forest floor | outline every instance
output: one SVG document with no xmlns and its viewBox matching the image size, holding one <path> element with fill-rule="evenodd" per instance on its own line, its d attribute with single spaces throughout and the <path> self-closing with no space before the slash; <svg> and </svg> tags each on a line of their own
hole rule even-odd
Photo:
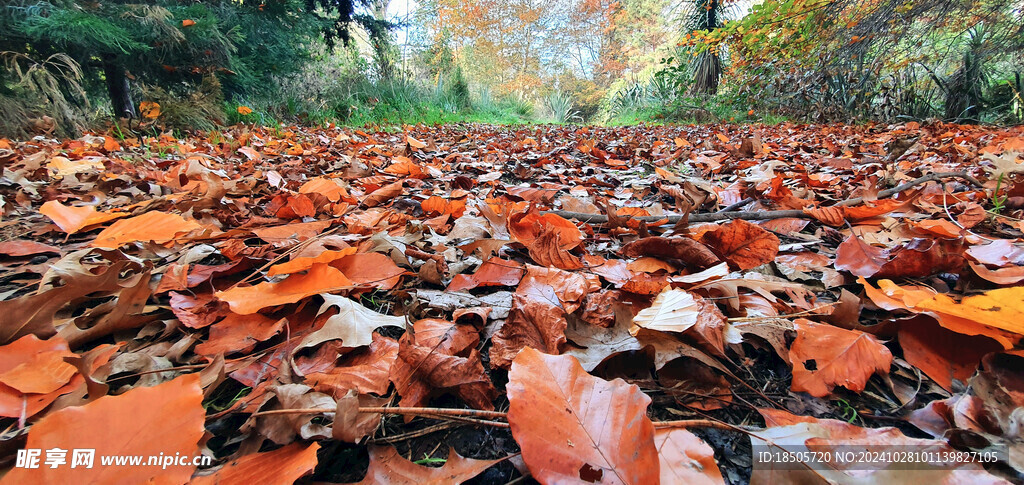
<svg viewBox="0 0 1024 485">
<path fill-rule="evenodd" d="M 934 480 L 962 483 L 1024 480 L 1022 437 L 1024 301 L 1024 129 L 912 123 L 894 126 L 737 125 L 600 127 L 451 125 L 377 134 L 353 129 L 235 127 L 203 136 L 130 138 L 91 135 L 75 140 L 0 141 L 0 469 L 1 483 L 120 481 L 314 483 L 498 483 L 565 480 L 598 483 L 785 483 L 803 480 L 877 483 Z M 842 451 L 851 442 L 887 458 L 795 466 L 764 462 L 772 452 Z M 212 456 L 212 464 L 178 463 L 165 467 L 101 465 L 102 455 Z M 96 467 L 48 466 L 52 450 L 95 449 Z M 38 467 L 32 468 L 29 450 L 41 450 Z"/>
</svg>

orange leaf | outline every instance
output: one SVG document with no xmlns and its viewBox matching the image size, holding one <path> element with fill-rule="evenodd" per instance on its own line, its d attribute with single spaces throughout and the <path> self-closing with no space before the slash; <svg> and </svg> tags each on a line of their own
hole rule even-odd
<svg viewBox="0 0 1024 485">
<path fill-rule="evenodd" d="M 564 250 L 569 250 L 579 245 L 583 239 L 583 235 L 573 223 L 555 214 L 547 213 L 539 216 L 535 211 L 525 213 L 513 214 L 509 216 L 508 226 L 509 232 L 513 239 L 528 246 L 547 228 L 559 232 L 559 247 Z"/>
<path fill-rule="evenodd" d="M 546 226 L 536 238 L 527 245 L 528 251 L 532 259 L 541 266 L 550 267 L 554 267 L 566 270 L 575 270 L 583 268 L 583 263 L 579 258 L 561 247 L 560 240 L 560 232 L 551 226 Z"/>
<path fill-rule="evenodd" d="M 380 253 L 357 253 L 340 258 L 330 263 L 331 266 L 341 271 L 347 279 L 351 280 L 351 284 L 380 289 L 390 289 L 395 287 L 399 282 L 402 275 L 407 274 L 407 272 L 398 267 L 391 258 Z"/>
<path fill-rule="evenodd" d="M 716 254 L 728 262 L 732 268 L 742 270 L 751 269 L 774 260 L 779 248 L 779 238 L 763 228 L 743 220 L 737 219 L 719 226 L 715 229 L 702 234 L 699 240 L 708 247 Z"/>
<path fill-rule="evenodd" d="M 399 344 L 394 340 L 374 333 L 369 347 L 346 354 L 341 361 L 336 363 L 337 351 L 332 348 L 334 352 L 325 366 L 321 368 L 300 368 L 305 375 L 305 382 L 321 392 L 331 395 L 342 395 L 348 390 L 355 390 L 362 394 L 386 394 L 390 383 L 391 370 L 398 356 Z"/>
<path fill-rule="evenodd" d="M 182 27 L 189 27 L 194 25 L 197 23 L 193 20 L 189 19 L 186 19 L 182 20 Z"/>
<path fill-rule="evenodd" d="M 161 108 L 159 104 L 155 102 L 147 101 L 143 101 L 140 105 L 140 113 L 143 118 L 150 119 L 154 119 L 160 116 L 161 112 Z"/>
<path fill-rule="evenodd" d="M 874 217 L 893 211 L 907 203 L 908 201 L 892 199 L 885 199 L 872 202 L 865 202 L 863 206 L 851 207 L 844 207 L 842 208 L 847 218 L 851 220 L 859 220 Z"/>
<path fill-rule="evenodd" d="M 163 468 L 156 466 L 101 466 L 98 457 L 107 455 L 176 456 L 192 457 L 199 455 L 199 442 L 203 435 L 205 413 L 199 373 L 185 375 L 154 387 L 139 387 L 117 396 L 104 396 L 84 406 L 64 408 L 50 413 L 34 424 L 29 432 L 25 448 L 46 450 L 57 448 L 68 450 L 81 449 L 94 449 L 96 458 L 92 468 L 70 466 L 73 458 L 69 452 L 66 465 L 52 468 L 45 466 L 36 469 L 12 468 L 4 478 L 4 483 L 149 483 L 178 484 L 188 482 L 196 467 L 187 458 L 188 465 Z"/>
<path fill-rule="evenodd" d="M 48 201 L 40 207 L 39 212 L 48 217 L 63 231 L 68 234 L 73 234 L 84 228 L 106 222 L 115 219 L 128 216 L 128 213 L 113 213 L 99 212 L 92 206 L 84 206 L 80 207 L 66 206 L 57 201 Z"/>
<path fill-rule="evenodd" d="M 362 203 L 368 207 L 375 207 L 383 204 L 390 200 L 403 194 L 404 192 L 403 181 L 398 181 L 380 188 L 372 192 L 363 198 Z"/>
<path fill-rule="evenodd" d="M 189 483 L 195 485 L 271 483 L 291 484 L 303 476 L 312 473 L 318 462 L 317 456 L 318 444 L 314 442 L 308 445 L 296 443 L 269 452 L 248 454 L 232 461 L 222 467 L 213 474 L 192 479 Z"/>
<path fill-rule="evenodd" d="M 934 319 L 924 316 L 899 321 L 898 339 L 905 358 L 909 363 L 918 368 L 946 390 L 952 393 L 952 379 L 957 379 L 965 383 L 975 372 L 983 356 L 988 353 L 1003 350 L 1003 346 L 991 338 L 980 336 L 968 336 L 941 327 Z"/>
<path fill-rule="evenodd" d="M 407 135 L 406 137 L 406 141 L 410 147 L 421 149 L 427 147 L 426 143 L 425 143 Z"/>
<path fill-rule="evenodd" d="M 937 294 L 930 299 L 922 301 L 915 306 L 919 309 L 968 320 L 1024 336 L 1024 287 L 1014 287 L 994 289 L 981 294 L 965 297 L 958 303 L 946 294 Z"/>
<path fill-rule="evenodd" d="M 63 362 L 63 358 L 76 356 L 70 350 L 66 341 L 58 336 L 42 341 L 34 335 L 25 335 L 17 340 L 0 348 L 0 406 L 0 416 L 17 417 L 23 414 L 30 417 L 43 409 L 63 394 L 72 390 L 67 388 L 62 389 L 76 373 L 74 367 Z M 64 368 L 60 364 L 67 365 L 70 369 Z"/>
<path fill-rule="evenodd" d="M 802 209 L 803 212 L 813 217 L 817 220 L 828 225 L 837 227 L 843 225 L 845 221 L 845 214 L 842 207 L 832 207 L 816 208 L 810 207 L 806 207 Z"/>
<path fill-rule="evenodd" d="M 441 485 L 462 483 L 474 477 L 501 460 L 480 460 L 461 457 L 453 448 L 449 450 L 448 457 L 443 466 L 438 468 L 418 465 L 401 456 L 394 447 L 379 447 L 375 446 L 370 448 L 370 464 L 364 479 L 357 483 L 361 485 L 380 484 L 385 483 L 393 485 Z"/>
<path fill-rule="evenodd" d="M 350 196 L 344 187 L 341 186 L 333 179 L 322 177 L 316 177 L 303 184 L 299 189 L 299 193 L 305 194 L 314 193 L 318 193 L 322 195 L 332 202 L 344 201 L 350 203 L 357 203 L 356 199 Z"/>
<path fill-rule="evenodd" d="M 267 272 L 267 276 L 276 276 L 284 274 L 292 274 L 307 270 L 317 263 L 329 263 L 346 256 L 352 255 L 357 252 L 357 248 L 352 247 L 339 251 L 325 251 L 314 257 L 303 257 L 295 258 L 287 262 L 274 265 L 269 268 Z"/>
<path fill-rule="evenodd" d="M 353 282 L 340 271 L 324 263 L 314 263 L 306 274 L 294 274 L 277 283 L 263 282 L 254 286 L 233 288 L 228 290 L 216 292 L 217 298 L 228 303 L 233 312 L 244 315 L 253 314 L 263 308 L 297 302 L 309 296 L 322 293 L 327 293 L 352 286 Z"/>
<path fill-rule="evenodd" d="M 836 253 L 835 268 L 847 271 L 856 276 L 869 277 L 877 274 L 888 261 L 888 250 L 867 244 L 855 234 L 851 235 L 838 246 Z"/>
<path fill-rule="evenodd" d="M 714 450 L 697 436 L 685 429 L 668 429 L 656 429 L 654 439 L 655 445 L 658 450 L 661 484 L 666 485 L 678 484 L 713 485 L 725 483 L 714 457 Z"/>
<path fill-rule="evenodd" d="M 172 241 L 192 231 L 204 227 L 194 220 L 186 220 L 180 215 L 156 211 L 150 211 L 138 216 L 120 220 L 103 230 L 90 245 L 95 247 L 108 248 L 112 249 L 128 243 L 140 241 L 151 241 L 159 243 Z"/>
<path fill-rule="evenodd" d="M 907 224 L 914 229 L 928 235 L 946 238 L 956 238 L 960 236 L 963 229 L 950 221 L 943 219 L 930 219 L 916 222 L 911 221 Z"/>
<path fill-rule="evenodd" d="M 513 361 L 507 386 L 509 404 L 508 419 L 513 436 L 522 449 L 522 457 L 534 478 L 543 483 L 571 483 L 592 482 L 632 484 L 659 483 L 658 453 L 654 443 L 654 427 L 646 413 L 650 400 L 638 387 L 619 380 L 607 381 L 587 374 L 574 357 L 545 355 L 531 348 L 524 348 Z"/>
<path fill-rule="evenodd" d="M 457 199 L 449 201 L 437 196 L 432 196 L 421 203 L 421 207 L 426 213 L 445 214 L 449 214 L 456 218 L 461 217 L 465 211 L 466 207 L 466 200 Z"/>
<path fill-rule="evenodd" d="M 792 391 L 805 391 L 816 397 L 827 397 L 835 386 L 840 385 L 854 392 L 862 392 L 870 376 L 875 373 L 888 374 L 893 357 L 890 351 L 874 337 L 866 333 L 854 330 L 847 330 L 828 325 L 815 323 L 803 318 L 793 321 L 797 336 L 790 349 L 789 358 L 793 365 Z"/>
<path fill-rule="evenodd" d="M 518 284 L 525 273 L 525 269 L 521 263 L 497 258 L 491 258 L 484 262 L 472 275 L 458 274 L 453 277 L 447 288 L 449 292 L 463 291 L 483 286 L 514 286 Z"/>
<path fill-rule="evenodd" d="M 245 116 L 250 114 L 254 111 L 252 109 L 246 106 L 238 106 L 237 108 L 237 112 L 241 115 Z"/>
<path fill-rule="evenodd" d="M 195 353 L 203 356 L 214 357 L 218 354 L 248 353 L 260 342 L 268 340 L 281 332 L 288 320 L 271 318 L 260 314 L 242 315 L 230 313 L 222 320 L 210 326 L 208 341 L 198 344 L 195 348 Z"/>
</svg>

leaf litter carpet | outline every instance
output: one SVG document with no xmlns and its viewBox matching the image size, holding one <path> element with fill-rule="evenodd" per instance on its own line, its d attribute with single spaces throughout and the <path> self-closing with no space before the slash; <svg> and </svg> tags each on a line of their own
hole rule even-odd
<svg viewBox="0 0 1024 485">
<path fill-rule="evenodd" d="M 1024 468 L 1022 440 L 1024 300 L 1024 159 L 1024 130 L 910 123 L 892 126 L 793 125 L 763 126 L 508 127 L 457 125 L 375 133 L 346 129 L 236 127 L 203 135 L 123 140 L 95 134 L 72 140 L 0 141 L 0 403 L 3 483 L 111 482 L 284 483 L 503 483 L 524 479 L 547 483 L 961 483 L 1020 482 Z M 813 444 L 821 450 L 847 443 L 976 457 L 913 472 L 893 462 L 788 468 L 756 461 L 753 450 L 800 451 Z M 209 467 L 14 467 L 16 450 L 95 449 L 97 455 L 206 455 L 214 460 Z"/>
</svg>

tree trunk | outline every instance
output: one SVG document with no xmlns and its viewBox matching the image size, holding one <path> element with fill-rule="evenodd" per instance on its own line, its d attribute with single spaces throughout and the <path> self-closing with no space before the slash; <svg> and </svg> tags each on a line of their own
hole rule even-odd
<svg viewBox="0 0 1024 485">
<path fill-rule="evenodd" d="M 124 117 L 133 119 L 138 117 L 133 103 L 131 97 L 128 79 L 125 74 L 125 69 L 114 60 L 113 56 L 104 56 L 103 68 L 106 80 L 106 84 L 114 115 L 118 117 Z"/>
</svg>

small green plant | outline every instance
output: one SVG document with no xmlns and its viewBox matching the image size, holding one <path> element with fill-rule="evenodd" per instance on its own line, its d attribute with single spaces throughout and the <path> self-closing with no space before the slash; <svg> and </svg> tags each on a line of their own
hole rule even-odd
<svg viewBox="0 0 1024 485">
<path fill-rule="evenodd" d="M 210 400 L 202 404 L 207 411 L 220 412 L 227 409 L 240 399 L 248 394 L 252 391 L 252 387 L 243 387 L 229 399 L 221 403 L 217 402 L 222 398 L 228 396 L 229 394 L 219 392 Z"/>
<path fill-rule="evenodd" d="M 988 211 L 993 215 L 1000 215 L 1005 206 L 1005 203 L 1008 197 L 1006 195 L 999 197 L 1001 186 L 1005 173 L 1001 173 L 997 179 L 997 184 L 991 198 L 993 208 Z"/>
<path fill-rule="evenodd" d="M 426 454 L 424 454 L 424 458 L 412 462 L 418 465 L 443 465 L 448 460 L 440 458 L 434 458 L 430 457 Z"/>
<path fill-rule="evenodd" d="M 839 399 L 836 401 L 839 405 L 840 416 L 849 423 L 851 424 L 855 421 L 858 416 L 856 409 L 847 401 L 843 399 Z"/>
</svg>

